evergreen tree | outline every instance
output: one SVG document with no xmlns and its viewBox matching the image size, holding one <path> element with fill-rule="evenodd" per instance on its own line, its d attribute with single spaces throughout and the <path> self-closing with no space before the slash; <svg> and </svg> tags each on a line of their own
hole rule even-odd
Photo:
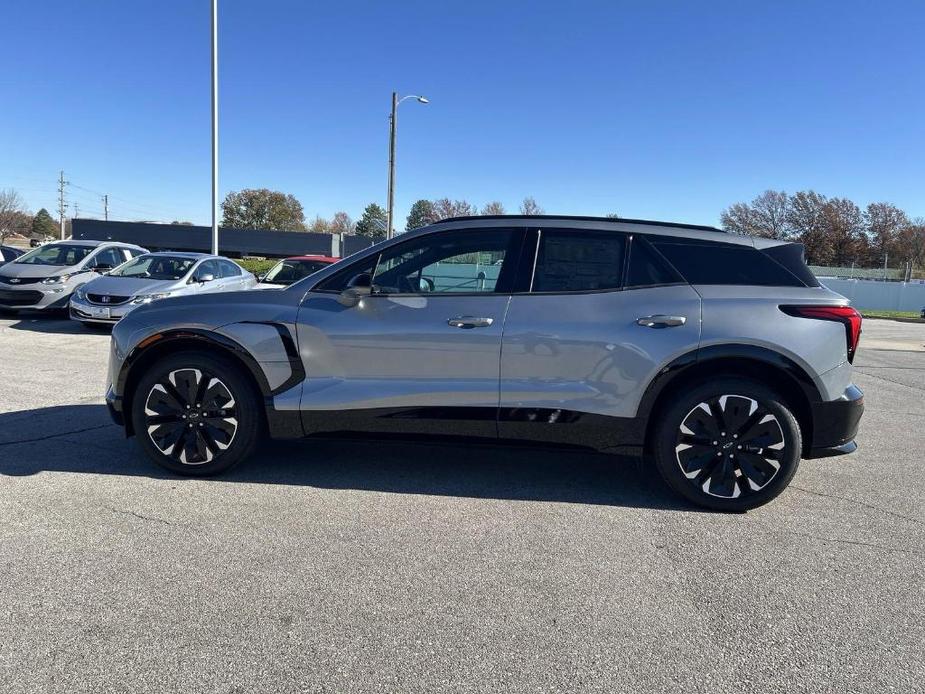
<svg viewBox="0 0 925 694">
<path fill-rule="evenodd" d="M 407 218 L 406 229 L 408 231 L 428 225 L 437 220 L 434 211 L 434 206 L 431 201 L 422 199 L 415 202 L 412 206 Z"/>
<path fill-rule="evenodd" d="M 387 225 L 387 216 L 386 212 L 382 207 L 375 203 L 371 203 L 365 208 L 361 218 L 356 222 L 355 232 L 357 235 L 364 236 L 377 240 L 385 238 Z"/>
</svg>

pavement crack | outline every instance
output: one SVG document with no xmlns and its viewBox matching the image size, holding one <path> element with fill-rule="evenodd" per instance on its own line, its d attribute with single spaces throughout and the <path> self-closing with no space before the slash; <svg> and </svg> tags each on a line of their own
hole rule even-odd
<svg viewBox="0 0 925 694">
<path fill-rule="evenodd" d="M 864 375 L 873 378 L 885 381 L 915 390 L 920 391 L 924 389 L 922 388 L 905 383 L 879 375 L 865 372 L 862 368 L 855 367 L 855 370 Z"/>
<path fill-rule="evenodd" d="M 106 509 L 114 513 L 132 516 L 142 520 L 160 523 L 166 525 L 173 526 L 174 523 L 164 519 L 141 514 L 131 510 L 124 510 L 109 506 L 105 506 Z"/>
<path fill-rule="evenodd" d="M 922 520 L 891 511 L 872 504 L 867 503 L 854 498 L 835 495 L 808 489 L 791 484 L 790 488 L 812 495 L 844 501 L 873 510 L 904 520 L 919 524 L 925 524 Z"/>
<path fill-rule="evenodd" d="M 889 553 L 902 553 L 920 555 L 925 555 L 925 551 L 919 550 L 888 546 L 856 540 L 826 537 L 808 533 L 804 533 L 788 530 L 781 530 L 781 532 L 817 541 L 865 547 L 874 549 Z"/>
<path fill-rule="evenodd" d="M 99 425 L 80 429 L 61 432 L 57 432 L 38 437 L 5 441 L 0 442 L 0 446 L 14 445 L 18 444 L 39 442 L 59 437 L 107 428 L 113 425 L 108 423 L 107 424 Z"/>
</svg>

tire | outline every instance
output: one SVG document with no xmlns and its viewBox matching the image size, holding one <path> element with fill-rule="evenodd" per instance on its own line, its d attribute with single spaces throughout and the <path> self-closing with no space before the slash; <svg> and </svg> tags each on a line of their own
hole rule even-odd
<svg viewBox="0 0 925 694">
<path fill-rule="evenodd" d="M 798 467 L 802 449 L 801 431 L 794 415 L 782 397 L 763 384 L 742 378 L 721 378 L 698 386 L 679 396 L 662 412 L 654 434 L 653 449 L 656 466 L 666 483 L 674 490 L 696 505 L 719 511 L 746 511 L 767 503 L 779 495 L 791 481 Z"/>
<path fill-rule="evenodd" d="M 148 457 L 157 464 L 175 473 L 194 476 L 207 476 L 225 471 L 245 459 L 253 452 L 262 431 L 262 416 L 260 400 L 249 378 L 235 363 L 224 357 L 200 352 L 180 352 L 166 357 L 149 366 L 134 392 L 131 409 L 135 434 Z"/>
</svg>

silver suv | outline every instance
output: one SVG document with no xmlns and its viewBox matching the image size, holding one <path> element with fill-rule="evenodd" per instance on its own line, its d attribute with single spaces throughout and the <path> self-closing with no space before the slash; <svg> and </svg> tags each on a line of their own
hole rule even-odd
<svg viewBox="0 0 925 694">
<path fill-rule="evenodd" d="M 28 309 L 33 310 L 55 310 L 66 309 L 71 295 L 78 287 L 136 256 L 147 252 L 144 248 L 129 244 L 105 241 L 69 240 L 42 245 L 24 254 L 0 267 L 0 310 Z"/>
<path fill-rule="evenodd" d="M 538 441 L 651 457 L 667 484 L 696 504 L 720 510 L 746 510 L 770 501 L 788 485 L 801 458 L 851 452 L 864 401 L 850 377 L 862 321 L 844 298 L 821 287 L 804 263 L 801 245 L 732 235 L 713 228 L 642 221 L 568 217 L 473 217 L 447 220 L 378 244 L 282 290 L 170 298 L 143 306 L 118 323 L 113 332 L 107 401 L 113 416 L 154 461 L 175 472 L 206 475 L 223 471 L 252 453 L 262 432 L 279 439 L 348 433 L 455 436 Z"/>
</svg>

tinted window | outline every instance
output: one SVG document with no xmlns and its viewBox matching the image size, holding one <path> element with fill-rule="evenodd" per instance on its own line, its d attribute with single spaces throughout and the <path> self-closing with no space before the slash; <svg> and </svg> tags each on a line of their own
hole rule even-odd
<svg viewBox="0 0 925 694">
<path fill-rule="evenodd" d="M 329 264 L 323 261 L 299 260 L 287 260 L 281 261 L 267 273 L 262 281 L 266 283 L 285 285 L 291 284 L 325 267 Z"/>
<path fill-rule="evenodd" d="M 541 230 L 539 246 L 532 288 L 533 292 L 558 292 L 602 290 L 619 288 L 622 283 L 625 237 L 621 234 L 609 232 Z"/>
<path fill-rule="evenodd" d="M 645 241 L 642 237 L 634 236 L 630 244 L 630 254 L 626 284 L 627 287 L 638 287 L 670 284 L 683 281 L 681 277 L 669 267 Z"/>
<path fill-rule="evenodd" d="M 201 281 L 200 278 L 211 273 L 215 279 L 221 276 L 215 260 L 208 260 L 201 263 L 195 270 L 194 277 L 197 281 Z"/>
<path fill-rule="evenodd" d="M 752 247 L 717 243 L 691 243 L 653 240 L 653 244 L 691 284 L 738 285 L 783 286 L 805 286 L 795 276 L 773 260 Z"/>
<path fill-rule="evenodd" d="M 793 274 L 807 286 L 814 287 L 819 286 L 819 282 L 805 263 L 804 250 L 803 244 L 795 243 L 788 243 L 766 248 L 762 252 Z"/>
<path fill-rule="evenodd" d="M 350 280 L 360 274 L 368 274 L 371 276 L 375 269 L 379 254 L 375 254 L 356 263 L 352 264 L 323 281 L 314 289 L 317 291 L 324 291 L 341 292 L 346 288 Z"/>
<path fill-rule="evenodd" d="M 239 266 L 229 261 L 217 261 L 221 272 L 221 276 L 224 278 L 236 277 L 241 275 L 241 271 Z"/>
<path fill-rule="evenodd" d="M 122 264 L 125 260 L 118 248 L 108 248 L 101 251 L 95 255 L 92 261 L 91 265 L 106 265 L 112 268 L 114 268 Z"/>
</svg>

